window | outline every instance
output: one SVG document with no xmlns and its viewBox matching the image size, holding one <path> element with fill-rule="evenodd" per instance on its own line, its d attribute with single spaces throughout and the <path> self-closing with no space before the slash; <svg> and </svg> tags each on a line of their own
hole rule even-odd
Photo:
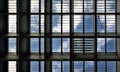
<svg viewBox="0 0 120 72">
<path fill-rule="evenodd" d="M 74 38 L 74 52 L 77 53 L 93 53 L 94 51 L 94 39 L 92 38 L 83 38 L 85 39 L 81 38 Z"/>
<path fill-rule="evenodd" d="M 40 53 L 44 53 L 44 38 L 30 38 L 30 51 L 33 52 Z"/>
<path fill-rule="evenodd" d="M 44 33 L 44 15 L 40 15 L 40 17 L 39 19 L 39 15 L 31 15 L 31 20 L 30 24 L 31 22 L 30 27 L 30 32 L 33 33 Z"/>
<path fill-rule="evenodd" d="M 116 44 L 115 46 L 116 42 L 116 39 L 114 38 L 98 38 L 97 41 L 97 52 L 116 52 Z"/>
<path fill-rule="evenodd" d="M 31 61 L 30 64 L 30 72 L 44 72 L 44 61 Z"/>
<path fill-rule="evenodd" d="M 97 72 L 116 72 L 116 62 L 114 61 L 98 61 L 97 64 Z"/>
<path fill-rule="evenodd" d="M 70 42 L 69 38 L 52 38 L 52 52 L 70 52 Z"/>
<path fill-rule="evenodd" d="M 70 62 L 68 61 L 52 61 L 52 72 L 62 72 L 60 71 L 65 72 L 70 72 Z"/>
</svg>

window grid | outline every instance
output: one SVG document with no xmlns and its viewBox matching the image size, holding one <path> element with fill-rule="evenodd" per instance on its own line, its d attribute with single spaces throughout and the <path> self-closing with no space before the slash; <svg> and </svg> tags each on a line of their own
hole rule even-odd
<svg viewBox="0 0 120 72">
<path fill-rule="evenodd" d="M 44 69 L 44 61 L 30 61 L 30 72 L 45 72 Z"/>
<path fill-rule="evenodd" d="M 93 16 L 92 21 L 93 21 L 92 25 L 93 23 L 92 27 L 94 28 L 92 28 L 93 30 L 89 32 L 89 30 L 88 33 L 96 31 L 94 29 L 95 29 L 95 25 L 96 26 L 97 30 L 97 32 L 98 34 L 102 32 L 103 33 L 107 34 L 107 33 L 117 33 L 117 29 L 116 18 L 117 15 L 115 15 L 116 11 L 116 9 L 114 11 L 110 11 L 108 6 L 110 6 L 108 5 L 112 3 L 111 2 L 109 3 L 110 2 L 106 2 L 110 0 L 106 0 L 102 3 L 106 3 L 102 5 L 104 5 L 105 6 L 103 10 L 103 12 L 99 12 L 98 9 L 99 8 L 95 8 L 97 9 L 97 13 L 96 10 L 94 14 L 94 8 L 92 8 L 94 4 L 93 3 L 92 1 L 94 0 L 91 0 L 92 3 L 88 3 L 90 4 L 87 6 L 91 6 L 92 11 L 88 10 L 88 11 L 86 10 L 87 4 L 86 5 L 87 0 L 82 0 L 81 4 L 80 2 L 82 8 L 81 9 L 79 12 L 75 10 L 75 6 L 74 9 L 74 14 L 73 12 L 74 18 L 75 18 L 75 14 L 76 16 L 78 15 L 82 15 L 82 20 L 80 21 L 83 21 L 82 26 L 83 26 L 82 29 L 83 30 L 79 31 L 78 32 L 85 33 L 87 33 L 86 29 L 89 29 L 85 26 L 89 26 L 84 24 L 87 24 L 85 23 L 86 21 L 85 16 L 91 16 L 89 15 Z M 37 3 L 37 6 L 39 10 L 36 10 L 35 13 L 32 9 L 32 8 L 33 5 L 34 6 L 34 3 L 33 1 L 32 3 L 32 0 L 31 0 L 31 27 L 30 30 L 31 28 L 31 33 L 39 33 L 43 32 L 44 34 L 44 21 L 47 19 L 44 19 L 44 15 L 47 15 L 44 12 L 44 7 L 40 6 L 41 5 L 39 0 Z M 59 30 L 60 27 L 60 31 L 57 31 L 61 33 L 67 32 L 66 33 L 70 32 L 70 8 L 67 8 L 67 5 L 65 5 L 65 9 L 63 4 L 64 2 L 65 1 L 61 0 L 60 5 L 59 11 L 54 12 L 54 11 L 52 6 L 52 17 L 53 15 L 57 15 L 61 16 L 60 19 L 61 19 L 60 21 L 60 25 L 57 29 L 56 27 L 56 30 Z M 105 24 L 104 27 L 104 31 L 99 31 L 99 25 L 97 22 L 97 27 L 95 24 L 94 22 L 96 17 L 98 19 L 103 15 L 104 17 L 104 21 L 105 19 L 104 24 Z M 38 17 L 34 20 L 37 20 L 36 25 L 33 26 L 37 26 L 37 30 L 33 30 L 32 32 L 32 16 L 36 16 Z M 60 41 L 61 45 L 61 51 L 59 52 L 64 52 L 63 47 L 65 46 L 63 45 L 64 41 L 63 43 L 64 38 L 60 38 L 61 42 Z M 81 38 L 83 42 L 83 51 L 81 52 L 85 53 L 85 45 L 88 45 L 85 43 L 85 39 L 87 38 Z M 110 22 L 111 20 L 115 22 L 112 23 L 114 24 L 113 27 L 115 28 L 111 29 L 114 31 L 109 30 L 109 26 L 112 26 L 110 25 L 112 24 L 108 23 L 110 19 Z M 108 39 L 107 41 L 108 38 L 104 38 L 105 40 L 105 53 L 109 52 L 108 50 L 107 52 L 107 43 Z M 11 26 L 9 23 L 9 28 L 9 32 L 16 32 L 16 22 L 15 23 L 14 22 L 15 26 L 13 29 L 15 28 L 15 30 L 13 31 L 10 30 L 11 29 L 10 26 Z M 84 68 L 82 69 L 86 71 L 84 72 L 87 72 L 87 69 L 85 69 L 85 65 L 86 65 L 88 64 L 84 64 L 87 62 L 83 62 L 84 66 L 83 64 Z M 38 38 L 39 43 L 38 41 L 39 46 L 38 44 L 39 47 L 39 49 L 41 44 L 42 46 L 40 38 Z M 63 65 L 63 62 L 61 62 L 61 70 L 63 70 L 63 72 L 64 72 L 64 69 L 62 69 Z M 12 6 L 11 7 L 9 6 L 11 9 L 10 11 L 9 9 L 9 12 L 13 12 L 11 10 L 12 10 Z M 117 44 L 117 42 L 116 37 L 114 43 Z M 74 27 L 76 24 L 75 25 L 75 20 L 77 21 L 77 19 L 76 19 L 74 19 Z M 117 50 L 115 46 L 115 50 L 113 52 L 117 52 L 116 49 Z M 111 15 L 115 16 L 110 18 L 109 15 L 113 16 Z M 57 32 L 55 31 L 53 29 L 52 33 Z M 108 62 L 106 62 L 105 61 L 106 65 L 110 63 Z M 16 21 L 16 18 L 13 19 L 15 20 L 11 22 L 13 22 Z M 80 27 L 78 27 L 78 30 L 79 30 L 82 28 Z M 69 17 L 64 18 L 65 15 Z M 68 22 L 64 22 L 65 19 Z M 73 31 L 75 32 L 73 33 L 77 33 L 77 32 L 77 31 Z M 96 6 L 100 3 L 97 3 L 97 5 L 95 4 Z M 12 18 L 9 18 L 9 22 L 10 20 Z M 54 24 L 52 27 L 52 30 L 54 27 L 53 28 Z M 41 1 L 45 1 L 44 0 L 40 1 L 42 2 L 41 3 L 43 2 Z M 98 38 L 100 37 L 96 37 L 96 39 Z M 96 16 L 94 19 L 95 14 Z M 72 0 L 68 1 L 70 2 Z M 91 45 L 94 46 L 94 45 L 95 44 Z M 76 4 L 75 2 L 74 5 Z M 39 8 L 41 7 L 42 9 Z M 77 0 L 73 0 L 75 1 Z M 53 6 L 53 4 L 51 5 Z M 116 8 L 118 7 L 114 7 Z M 42 18 L 43 16 L 43 20 Z M 53 18 L 52 20 L 54 20 Z M 107 20 L 108 18 L 108 22 Z M 43 25 L 42 23 L 43 21 Z M 98 52 L 97 50 L 96 52 Z M 109 51 L 111 52 L 113 51 Z M 96 60 L 95 62 L 97 62 Z M 36 1 L 35 3 L 36 4 Z M 69 6 L 69 3 L 68 4 Z M 40 53 L 40 50 L 39 51 Z M 93 51 L 94 53 L 94 50 Z"/>
</svg>

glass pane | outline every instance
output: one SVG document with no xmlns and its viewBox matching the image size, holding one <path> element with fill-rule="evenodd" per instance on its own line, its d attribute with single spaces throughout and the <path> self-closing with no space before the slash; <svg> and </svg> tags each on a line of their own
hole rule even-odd
<svg viewBox="0 0 120 72">
<path fill-rule="evenodd" d="M 39 66 L 41 67 L 40 72 L 45 72 L 44 69 L 44 61 L 40 61 L 41 65 Z"/>
<path fill-rule="evenodd" d="M 8 72 L 17 72 L 16 69 L 16 61 L 8 61 L 8 65 L 9 63 L 8 68 Z"/>
<path fill-rule="evenodd" d="M 44 13 L 45 8 L 44 10 L 45 7 L 44 6 L 45 1 L 43 0 L 41 0 L 41 13 Z"/>
<path fill-rule="evenodd" d="M 16 19 L 16 15 L 9 15 L 9 33 L 16 33 L 16 22 L 17 24 Z"/>
<path fill-rule="evenodd" d="M 84 19 L 85 17 L 84 22 L 85 24 L 84 25 L 85 29 L 84 27 L 85 30 L 83 31 L 88 32 L 93 32 L 94 28 L 94 23 L 93 19 L 94 21 L 94 16 L 92 15 L 85 15 Z"/>
<path fill-rule="evenodd" d="M 97 38 L 97 52 L 105 52 L 105 38 Z"/>
<path fill-rule="evenodd" d="M 37 61 L 31 61 L 30 64 L 31 64 L 30 67 L 30 72 L 39 72 L 39 62 Z"/>
<path fill-rule="evenodd" d="M 106 47 L 107 45 L 106 49 L 107 47 L 107 52 L 116 52 L 116 42 L 115 38 L 106 38 Z"/>
<path fill-rule="evenodd" d="M 16 0 L 10 0 L 8 1 L 9 5 L 8 4 L 9 8 L 8 6 L 9 10 L 8 9 L 9 13 L 16 13 L 16 9 L 17 11 L 16 7 L 17 9 L 16 4 L 17 3 Z"/>
<path fill-rule="evenodd" d="M 94 9 L 93 8 L 93 0 L 84 0 L 84 12 L 88 13 L 92 13 Z"/>
<path fill-rule="evenodd" d="M 74 32 L 83 32 L 83 16 L 81 15 L 74 15 Z"/>
<path fill-rule="evenodd" d="M 41 29 L 40 27 L 41 31 L 40 29 L 41 33 L 44 33 L 44 15 L 41 15 L 41 21 L 40 19 L 41 25 L 40 23 L 41 27 L 40 25 Z"/>
<path fill-rule="evenodd" d="M 71 11 L 69 10 L 70 4 L 69 5 L 70 1 L 68 0 L 63 0 L 62 3 L 63 1 L 62 6 L 62 12 L 65 13 L 69 13 Z"/>
<path fill-rule="evenodd" d="M 11 38 L 7 39 L 9 40 L 9 52 L 16 52 L 16 46 L 17 42 L 16 44 L 16 38 Z"/>
<path fill-rule="evenodd" d="M 83 61 L 74 61 L 74 72 L 83 72 Z"/>
<path fill-rule="evenodd" d="M 98 33 L 105 32 L 105 16 L 103 15 L 97 15 L 97 31 Z"/>
<path fill-rule="evenodd" d="M 105 11 L 105 0 L 97 0 L 97 13 L 104 13 Z"/>
<path fill-rule="evenodd" d="M 61 38 L 52 38 L 52 52 L 61 52 Z"/>
<path fill-rule="evenodd" d="M 62 32 L 69 32 L 70 30 L 70 16 L 68 15 L 63 15 L 62 18 Z"/>
<path fill-rule="evenodd" d="M 105 61 L 98 61 L 97 64 L 97 72 L 105 72 L 106 70 Z"/>
<path fill-rule="evenodd" d="M 30 38 L 30 48 L 31 52 L 39 52 L 39 38 Z"/>
<path fill-rule="evenodd" d="M 39 15 L 31 15 L 31 24 L 30 28 L 31 26 L 30 31 L 32 33 L 39 33 Z"/>
<path fill-rule="evenodd" d="M 81 38 L 74 38 L 74 52 L 77 53 L 83 53 L 83 39 Z"/>
<path fill-rule="evenodd" d="M 95 45 L 94 40 L 93 38 L 85 38 L 84 44 L 85 46 L 84 51 L 85 49 L 85 53 L 91 53 L 92 52 L 93 54 L 94 50 L 94 43 Z"/>
<path fill-rule="evenodd" d="M 62 66 L 63 64 L 62 69 L 63 69 L 62 72 L 70 72 L 70 62 L 68 61 L 63 61 L 62 64 L 63 62 Z"/>
<path fill-rule="evenodd" d="M 115 13 L 115 5 L 116 7 L 115 2 L 117 0 L 106 0 L 106 12 L 109 13 Z"/>
<path fill-rule="evenodd" d="M 31 12 L 34 13 L 39 13 L 39 0 L 31 0 Z"/>
<path fill-rule="evenodd" d="M 52 61 L 52 72 L 61 72 L 61 61 Z"/>
<path fill-rule="evenodd" d="M 83 0 L 74 0 L 74 13 L 82 13 L 83 11 Z"/>
<path fill-rule="evenodd" d="M 115 15 L 106 15 L 106 31 L 109 32 L 115 32 Z"/>
<path fill-rule="evenodd" d="M 61 15 L 52 15 L 52 32 L 61 32 Z"/>
<path fill-rule="evenodd" d="M 94 72 L 94 62 L 92 61 L 85 61 L 85 72 Z"/>
<path fill-rule="evenodd" d="M 107 61 L 107 72 L 116 72 L 116 62 L 114 61 Z"/>
<path fill-rule="evenodd" d="M 62 39 L 63 43 L 62 41 L 62 47 L 63 49 L 62 48 L 63 52 L 70 52 L 70 39 L 68 38 L 64 38 Z"/>
<path fill-rule="evenodd" d="M 40 43 L 41 48 L 41 52 L 44 52 L 44 38 L 40 38 L 41 40 L 41 45 Z"/>
<path fill-rule="evenodd" d="M 52 12 L 56 13 L 60 13 L 61 11 L 61 0 L 52 0 Z"/>
</svg>

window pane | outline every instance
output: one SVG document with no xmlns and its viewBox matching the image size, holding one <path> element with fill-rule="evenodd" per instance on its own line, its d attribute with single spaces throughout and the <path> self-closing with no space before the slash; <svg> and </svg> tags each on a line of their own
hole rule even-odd
<svg viewBox="0 0 120 72">
<path fill-rule="evenodd" d="M 31 33 L 39 33 L 39 15 L 31 15 L 31 28 L 30 29 Z"/>
<path fill-rule="evenodd" d="M 31 0 L 31 12 L 34 13 L 39 13 L 39 0 Z"/>
<path fill-rule="evenodd" d="M 61 0 L 52 0 L 52 12 L 56 13 L 54 12 L 59 13 L 61 12 Z"/>
<path fill-rule="evenodd" d="M 40 64 L 41 69 L 40 72 L 45 72 L 44 69 L 44 61 L 40 61 L 41 65 Z"/>
<path fill-rule="evenodd" d="M 44 52 L 44 38 L 40 38 L 41 40 L 41 45 L 40 43 L 41 48 L 41 52 Z"/>
<path fill-rule="evenodd" d="M 93 10 L 93 0 L 84 0 L 84 12 L 90 13 L 93 12 L 94 8 Z"/>
<path fill-rule="evenodd" d="M 85 17 L 84 22 L 85 24 L 84 25 L 85 29 L 84 27 L 85 31 L 86 32 L 93 32 L 94 25 L 94 21 L 92 20 L 94 20 L 94 16 L 92 15 L 85 15 L 84 19 Z"/>
<path fill-rule="evenodd" d="M 83 61 L 74 61 L 74 72 L 83 72 Z"/>
<path fill-rule="evenodd" d="M 39 62 L 37 61 L 31 61 L 30 70 L 30 72 L 39 72 Z"/>
<path fill-rule="evenodd" d="M 9 33 L 16 33 L 16 22 L 17 24 L 16 19 L 16 15 L 9 15 Z"/>
<path fill-rule="evenodd" d="M 31 49 L 30 48 L 31 52 L 39 52 L 39 38 L 31 38 L 30 41 L 30 47 Z"/>
<path fill-rule="evenodd" d="M 116 42 L 115 38 L 107 38 L 106 41 L 106 47 L 107 45 L 106 49 L 107 47 L 107 52 L 116 52 Z"/>
<path fill-rule="evenodd" d="M 106 0 L 106 12 L 109 13 L 115 13 L 115 8 L 116 4 L 115 6 L 115 0 Z"/>
<path fill-rule="evenodd" d="M 105 62 L 106 61 L 98 61 L 97 64 L 97 72 L 105 72 L 106 71 L 105 67 L 106 69 Z"/>
<path fill-rule="evenodd" d="M 68 0 L 63 0 L 62 3 L 63 1 L 62 6 L 62 12 L 65 13 L 69 13 L 69 11 L 70 3 L 69 5 L 70 1 Z"/>
<path fill-rule="evenodd" d="M 74 13 L 79 13 L 83 12 L 83 0 L 74 0 Z"/>
<path fill-rule="evenodd" d="M 53 38 L 52 41 L 52 52 L 61 52 L 61 38 Z"/>
<path fill-rule="evenodd" d="M 62 18 L 62 32 L 69 32 L 70 30 L 70 16 L 68 15 L 63 15 Z"/>
<path fill-rule="evenodd" d="M 70 72 L 70 62 L 68 61 L 63 61 L 62 64 L 63 62 L 62 66 L 63 64 L 62 69 L 63 69 L 62 72 Z"/>
<path fill-rule="evenodd" d="M 83 39 L 81 38 L 74 38 L 74 52 L 77 53 L 83 53 Z"/>
<path fill-rule="evenodd" d="M 94 43 L 95 45 L 94 40 L 93 38 L 85 38 L 85 43 L 84 41 L 85 46 L 84 51 L 85 49 L 85 53 L 91 53 L 92 52 L 93 54 L 94 50 Z"/>
<path fill-rule="evenodd" d="M 61 15 L 52 15 L 52 32 L 61 32 Z"/>
<path fill-rule="evenodd" d="M 16 7 L 17 9 L 16 4 L 17 3 L 16 0 L 10 0 L 8 1 L 9 5 L 8 4 L 9 8 L 8 6 L 9 10 L 8 9 L 9 13 L 16 13 L 16 9 L 17 11 Z"/>
<path fill-rule="evenodd" d="M 105 52 L 105 38 L 97 38 L 97 52 Z"/>
<path fill-rule="evenodd" d="M 63 52 L 70 52 L 70 39 L 68 38 L 64 38 L 62 39 L 63 43 L 62 41 L 62 47 L 63 49 L 62 48 Z"/>
<path fill-rule="evenodd" d="M 45 8 L 44 10 L 45 7 L 44 6 L 45 1 L 43 0 L 41 0 L 41 13 L 44 13 Z"/>
<path fill-rule="evenodd" d="M 16 46 L 17 42 L 16 44 L 16 38 L 11 38 L 7 39 L 9 40 L 9 52 L 16 52 Z"/>
<path fill-rule="evenodd" d="M 81 15 L 74 15 L 74 32 L 83 32 L 83 16 Z"/>
<path fill-rule="evenodd" d="M 92 61 L 85 61 L 85 72 L 94 72 L 94 62 Z"/>
<path fill-rule="evenodd" d="M 41 31 L 40 29 L 41 33 L 44 33 L 44 15 L 41 15 L 41 22 L 40 20 L 41 24 L 40 22 L 41 28 L 40 27 Z"/>
<path fill-rule="evenodd" d="M 105 16 L 103 15 L 97 15 L 97 32 L 100 33 L 98 32 L 102 33 L 100 32 L 105 32 Z"/>
<path fill-rule="evenodd" d="M 107 72 L 116 72 L 116 62 L 114 61 L 107 61 Z"/>
<path fill-rule="evenodd" d="M 104 13 L 105 11 L 105 0 L 97 0 L 97 13 Z"/>
<path fill-rule="evenodd" d="M 52 61 L 52 72 L 61 72 L 61 61 Z"/>
<path fill-rule="evenodd" d="M 8 67 L 8 69 L 9 67 L 8 72 L 16 72 L 16 61 L 8 61 L 8 65 L 9 63 Z"/>
<path fill-rule="evenodd" d="M 115 15 L 106 15 L 106 31 L 109 32 L 115 32 Z"/>
</svg>

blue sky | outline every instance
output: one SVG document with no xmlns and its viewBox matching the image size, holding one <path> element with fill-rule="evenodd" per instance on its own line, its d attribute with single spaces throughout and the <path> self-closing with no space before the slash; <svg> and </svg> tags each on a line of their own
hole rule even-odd
<svg viewBox="0 0 120 72">
<path fill-rule="evenodd" d="M 74 15 L 74 32 L 83 32 L 83 17 L 84 19 L 84 27 L 85 25 L 84 31 L 87 32 L 94 32 L 94 15 L 85 15 L 84 17 L 81 15 Z M 115 32 L 115 15 L 106 15 L 106 23 L 105 20 L 105 16 L 103 15 L 98 15 L 97 22 L 97 31 L 100 32 L 105 32 L 105 22 L 106 24 L 106 32 Z M 104 52 L 105 50 L 105 44 L 106 46 L 106 51 L 109 52 L 115 52 L 115 39 L 113 38 L 105 38 L 98 38 L 97 41 L 98 44 L 97 49 L 98 52 Z M 70 42 L 69 38 L 64 38 L 61 40 L 62 39 L 60 38 L 53 38 L 52 41 L 52 51 L 55 52 L 60 52 L 61 50 L 61 45 L 63 46 L 63 52 L 69 52 L 70 46 Z M 53 15 L 52 18 L 52 32 L 61 32 L 61 16 L 59 15 Z M 37 15 L 32 15 L 31 18 L 31 32 L 34 33 L 39 32 L 39 16 Z M 69 23 L 70 23 L 69 17 L 71 16 L 67 15 L 63 15 L 62 18 L 62 32 L 69 32 L 70 27 Z M 94 11 L 93 4 L 93 0 L 85 0 L 84 3 L 84 12 L 88 13 L 92 13 Z M 9 22 L 9 32 L 11 32 L 15 33 L 16 31 L 16 16 L 9 16 L 10 21 Z M 105 11 L 108 13 L 114 13 L 115 11 L 115 0 L 106 0 L 106 3 L 108 3 L 106 6 L 107 10 Z M 83 1 L 81 0 L 74 0 L 74 12 L 77 12 L 82 13 L 83 11 L 83 6 L 82 6 Z M 61 9 L 61 1 L 59 0 L 52 0 L 53 6 L 52 12 L 56 13 L 60 13 Z M 29 41 L 31 41 L 31 52 L 38 52 L 39 45 L 38 41 L 39 42 L 38 38 L 33 38 Z M 105 3 L 104 0 L 97 0 L 97 12 L 99 13 L 103 13 L 105 12 L 104 9 L 105 8 L 104 3 Z M 9 52 L 16 52 L 16 40 L 15 38 L 11 38 L 10 40 L 9 38 Z M 30 0 L 32 1 L 31 12 L 39 12 L 39 0 Z M 83 66 L 83 62 L 80 61 L 76 62 L 78 61 L 74 62 L 74 71 L 77 72 L 81 72 L 83 71 L 82 64 Z M 93 69 L 93 65 L 94 65 L 93 61 L 85 61 L 85 71 L 88 72 L 92 72 L 94 71 L 89 71 Z M 60 72 L 59 70 L 61 67 L 60 61 L 55 61 L 51 64 L 53 64 L 53 68 L 52 66 L 53 72 Z M 69 13 L 69 0 L 64 0 L 63 3 L 63 13 Z M 115 62 L 113 61 L 111 62 L 107 62 L 108 64 L 107 63 L 108 72 L 115 72 L 115 67 L 112 67 L 114 66 Z M 67 61 L 65 62 L 64 60 L 63 65 L 63 69 L 67 69 L 68 67 L 68 70 L 63 72 L 69 72 L 69 62 Z M 44 32 L 44 17 L 42 14 L 41 19 L 41 32 Z M 45 39 L 41 38 L 41 52 L 44 52 L 44 40 Z M 100 65 L 101 66 L 102 64 L 102 67 L 98 67 L 98 69 L 99 70 L 104 69 L 104 61 L 100 61 L 102 62 L 98 62 L 98 66 Z M 44 0 L 41 0 L 41 12 L 44 12 Z M 30 68 L 34 69 L 38 67 L 37 66 L 38 62 L 34 62 L 30 64 L 34 66 Z M 61 42 L 62 40 L 63 44 L 61 44 Z M 33 71 L 31 72 L 35 72 L 37 71 Z M 12 11 L 13 10 L 9 11 L 12 12 Z M 100 72 L 102 72 L 101 71 L 97 71 Z M 106 41 L 106 43 L 104 42 Z M 110 65 L 114 65 L 112 66 Z M 12 19 L 14 20 L 11 20 Z"/>
</svg>

